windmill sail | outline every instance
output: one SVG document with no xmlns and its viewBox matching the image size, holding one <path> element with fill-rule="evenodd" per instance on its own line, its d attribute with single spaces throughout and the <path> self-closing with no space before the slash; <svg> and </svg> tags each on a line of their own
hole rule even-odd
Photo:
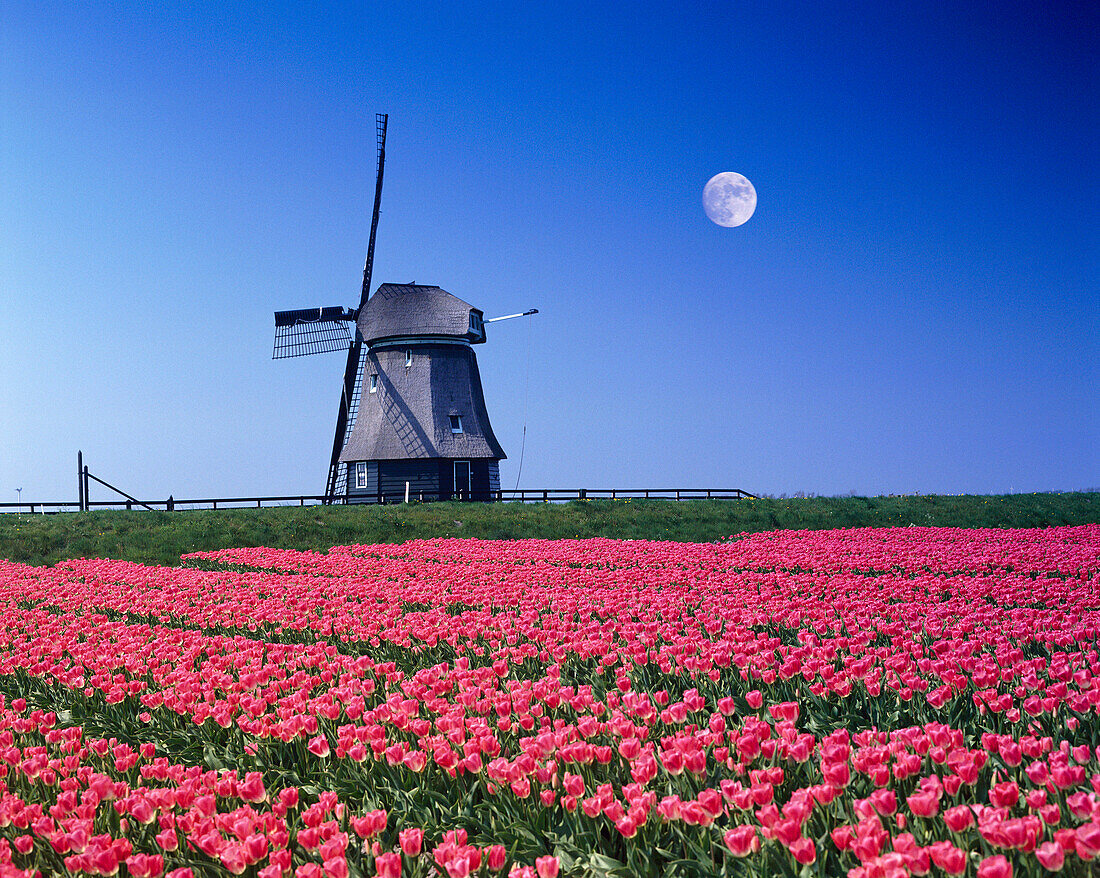
<svg viewBox="0 0 1100 878">
<path fill-rule="evenodd" d="M 349 349 L 353 342 L 353 333 L 347 323 L 354 323 L 357 316 L 356 312 L 338 306 L 334 307 L 303 309 L 275 312 L 275 334 L 273 352 L 273 359 L 289 358 Z"/>
<path fill-rule="evenodd" d="M 325 494 L 330 504 L 335 496 L 346 494 L 346 468 L 339 463 L 340 454 L 354 426 L 363 379 L 362 338 L 357 329 L 348 351 L 340 404 L 338 412 Z M 376 188 L 368 247 L 364 268 L 360 302 L 357 313 L 363 309 L 369 297 L 383 182 L 386 133 L 388 114 L 376 114 L 377 149 L 378 153 Z"/>
</svg>

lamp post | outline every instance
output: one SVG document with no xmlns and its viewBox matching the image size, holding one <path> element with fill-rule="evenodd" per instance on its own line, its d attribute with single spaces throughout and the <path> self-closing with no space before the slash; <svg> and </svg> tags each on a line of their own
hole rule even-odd
<svg viewBox="0 0 1100 878">
<path fill-rule="evenodd" d="M 19 505 L 19 511 L 21 514 L 21 493 L 22 489 L 23 488 L 19 487 L 17 489 L 16 488 Z"/>
</svg>

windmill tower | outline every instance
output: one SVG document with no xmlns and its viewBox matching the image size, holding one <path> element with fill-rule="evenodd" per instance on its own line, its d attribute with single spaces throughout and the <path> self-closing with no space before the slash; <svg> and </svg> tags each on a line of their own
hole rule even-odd
<svg viewBox="0 0 1100 878">
<path fill-rule="evenodd" d="M 436 286 L 383 284 L 369 296 L 383 180 L 387 115 L 377 115 L 378 165 L 374 207 L 359 306 L 303 309 L 275 313 L 274 359 L 347 349 L 348 353 L 325 491 L 326 502 L 391 502 L 406 498 L 421 500 L 449 499 L 490 500 L 499 490 L 499 461 L 506 457 L 490 426 L 473 345 L 485 342 L 485 324 L 535 314 L 537 310 L 486 320 L 480 310 Z"/>
</svg>

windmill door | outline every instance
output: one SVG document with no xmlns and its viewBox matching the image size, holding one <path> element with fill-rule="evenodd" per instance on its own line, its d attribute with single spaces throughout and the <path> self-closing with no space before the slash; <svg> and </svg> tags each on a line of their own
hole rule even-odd
<svg viewBox="0 0 1100 878">
<path fill-rule="evenodd" d="M 471 465 L 470 461 L 455 461 L 454 466 L 454 491 L 458 499 L 467 500 L 471 499 Z"/>
</svg>

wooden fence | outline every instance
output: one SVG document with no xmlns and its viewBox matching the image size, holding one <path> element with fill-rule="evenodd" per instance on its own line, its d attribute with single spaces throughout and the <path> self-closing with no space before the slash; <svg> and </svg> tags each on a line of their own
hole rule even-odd
<svg viewBox="0 0 1100 878">
<path fill-rule="evenodd" d="M 87 509 L 123 509 L 144 508 L 150 510 L 178 511 L 203 509 L 253 508 L 318 505 L 328 502 L 343 506 L 346 498 L 321 495 L 281 495 L 277 496 L 207 498 L 147 500 L 128 499 L 105 501 L 90 500 L 41 502 L 0 502 L 0 513 L 50 514 L 81 511 L 81 506 Z M 623 500 L 658 499 L 675 501 L 756 499 L 755 495 L 740 489 L 523 489 L 514 491 L 504 490 L 492 492 L 488 499 L 498 502 L 543 503 L 557 503 L 598 499 Z M 404 496 L 357 498 L 354 503 L 387 504 L 404 502 Z"/>
</svg>

